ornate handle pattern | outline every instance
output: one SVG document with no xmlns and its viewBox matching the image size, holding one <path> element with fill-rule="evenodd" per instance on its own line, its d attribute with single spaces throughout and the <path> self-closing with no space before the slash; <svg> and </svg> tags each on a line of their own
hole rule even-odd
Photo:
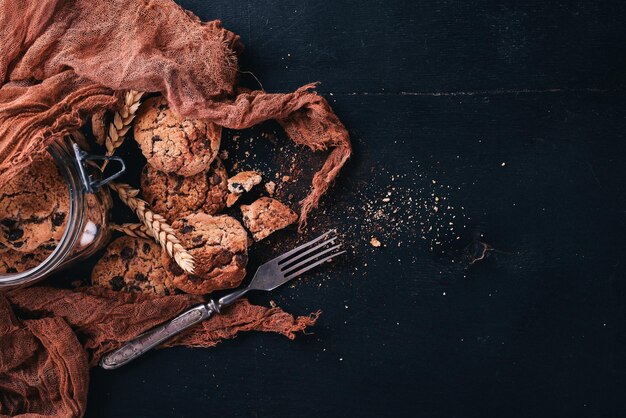
<svg viewBox="0 0 626 418">
<path fill-rule="evenodd" d="M 186 329 L 208 318 L 216 311 L 213 307 L 212 303 L 195 306 L 184 312 L 178 316 L 142 334 L 130 341 L 120 348 L 104 356 L 100 363 L 101 367 L 109 370 L 118 368 L 137 358 L 146 352 Z"/>
</svg>

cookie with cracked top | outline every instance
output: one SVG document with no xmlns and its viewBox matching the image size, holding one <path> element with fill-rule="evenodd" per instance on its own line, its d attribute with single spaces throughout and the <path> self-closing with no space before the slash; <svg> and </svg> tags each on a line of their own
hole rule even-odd
<svg viewBox="0 0 626 418">
<path fill-rule="evenodd" d="M 134 125 L 134 136 L 149 164 L 158 170 L 168 173 L 174 173 L 187 177 L 195 175 L 203 171 L 207 170 L 219 151 L 221 139 L 221 127 L 209 121 L 185 118 L 172 111 L 163 96 L 148 98 L 139 108 Z"/>
<path fill-rule="evenodd" d="M 199 211 L 212 215 L 218 213 L 223 210 L 226 204 L 227 190 L 227 180 L 228 176 L 225 168 L 220 159 L 216 158 L 211 165 L 208 171 L 190 177 L 186 177 L 175 174 L 161 172 L 149 165 L 145 165 L 141 178 L 141 190 L 144 198 L 155 212 L 159 213 L 171 222 L 183 216 Z"/>
<path fill-rule="evenodd" d="M 163 253 L 163 263 L 173 280 L 174 285 L 182 291 L 193 294 L 205 294 L 217 290 L 233 288 L 240 285 L 246 274 L 246 266 L 248 259 L 247 249 L 248 243 L 246 231 L 238 221 L 226 215 L 214 216 L 199 212 L 182 218 L 172 224 L 184 248 L 194 257 L 196 266 L 194 274 L 187 274 L 165 253 Z"/>
<path fill-rule="evenodd" d="M 152 240 L 123 236 L 113 241 L 107 248 L 105 253 L 93 268 L 91 276 L 92 285 L 107 287 L 115 291 L 139 292 L 160 295 L 169 295 L 175 293 L 175 288 L 170 277 L 166 272 L 161 261 L 162 248 Z"/>
</svg>

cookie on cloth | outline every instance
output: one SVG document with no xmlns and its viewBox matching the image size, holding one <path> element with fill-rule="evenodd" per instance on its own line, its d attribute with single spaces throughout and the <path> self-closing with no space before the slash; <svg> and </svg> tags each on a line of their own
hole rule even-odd
<svg viewBox="0 0 626 418">
<path fill-rule="evenodd" d="M 0 242 L 8 248 L 22 252 L 29 253 L 34 251 L 42 245 L 51 243 L 58 244 L 66 229 L 69 210 L 69 193 L 67 184 L 59 172 L 55 162 L 50 155 L 44 155 L 33 160 L 27 168 L 15 176 L 11 182 L 0 185 Z"/>
<path fill-rule="evenodd" d="M 182 291 L 193 294 L 205 294 L 217 290 L 226 289 L 236 287 L 241 283 L 246 274 L 246 265 L 248 260 L 247 249 L 248 240 L 246 231 L 237 220 L 226 215 L 214 216 L 199 212 L 182 218 L 172 224 L 182 245 L 195 259 L 195 269 L 194 274 L 186 274 L 164 251 L 163 256 L 163 263 L 168 272 L 172 276 L 174 285 Z"/>
<path fill-rule="evenodd" d="M 124 236 L 115 240 L 108 246 L 104 255 L 93 268 L 91 276 L 92 285 L 107 287 L 115 291 L 139 292 L 160 295 L 169 295 L 174 293 L 175 289 L 170 277 L 166 272 L 161 261 L 162 248 L 152 240 Z"/>
<path fill-rule="evenodd" d="M 149 164 L 158 170 L 168 173 L 175 173 L 186 177 L 195 175 L 208 169 L 218 152 L 221 140 L 221 127 L 208 121 L 184 118 L 174 113 L 169 107 L 165 98 L 161 96 L 149 98 L 141 105 L 136 116 L 134 128 L 134 136 Z"/>
<path fill-rule="evenodd" d="M 294 223 L 298 220 L 298 215 L 294 211 L 284 204 L 275 199 L 267 197 L 261 197 L 249 205 L 242 205 L 240 208 L 242 212 L 244 223 L 248 229 L 252 234 L 255 241 L 260 241 L 276 231 L 284 228 Z"/>
<path fill-rule="evenodd" d="M 208 171 L 189 177 L 185 177 L 175 174 L 161 172 L 148 164 L 144 167 L 141 178 L 141 190 L 144 198 L 155 212 L 159 213 L 171 222 L 181 217 L 194 212 L 201 211 L 211 215 L 215 214 L 223 210 L 226 203 L 228 175 L 224 166 L 219 158 L 215 158 Z"/>
</svg>

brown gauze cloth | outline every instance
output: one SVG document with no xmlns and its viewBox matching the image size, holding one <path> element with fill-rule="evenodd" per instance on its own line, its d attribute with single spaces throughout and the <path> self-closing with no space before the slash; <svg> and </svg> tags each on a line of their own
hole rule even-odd
<svg viewBox="0 0 626 418">
<path fill-rule="evenodd" d="M 0 181 L 5 182 L 27 165 L 35 154 L 44 152 L 50 142 L 80 127 L 89 116 L 118 105 L 119 91 L 130 90 L 163 93 L 174 110 L 184 116 L 207 119 L 229 128 L 242 129 L 269 119 L 277 119 L 294 142 L 317 151 L 330 150 L 327 160 L 314 177 L 311 191 L 302 202 L 300 222 L 305 223 L 308 213 L 314 208 L 350 155 L 351 147 L 347 132 L 324 99 L 315 93 L 311 84 L 287 94 L 269 94 L 262 91 L 248 91 L 237 87 L 238 59 L 242 47 L 238 36 L 222 28 L 219 21 L 204 23 L 169 0 L 100 0 L 7 0 L 0 3 Z M 89 371 L 101 355 L 199 301 L 198 297 L 186 295 L 154 297 L 97 290 L 73 291 L 42 287 L 0 292 L 0 416 L 57 417 L 83 416 L 85 410 Z M 241 331 L 254 330 L 279 332 L 289 337 L 315 322 L 316 316 L 295 318 L 281 310 L 250 305 L 247 301 L 240 301 L 225 312 L 194 328 L 169 344 L 208 347 Z"/>
<path fill-rule="evenodd" d="M 184 295 L 158 297 L 134 293 L 116 292 L 103 288 L 92 288 L 81 292 L 47 287 L 33 287 L 0 294 L 0 417 L 82 417 L 85 411 L 89 379 L 89 366 L 94 366 L 103 354 L 122 345 L 121 341 L 126 341 L 176 315 L 193 304 L 202 301 L 200 296 Z M 252 305 L 244 299 L 225 309 L 223 315 L 216 315 L 166 343 L 166 346 L 181 345 L 199 347 L 211 347 L 223 339 L 232 338 L 239 332 L 252 330 L 278 332 L 293 340 L 294 333 L 314 324 L 318 314 L 295 318 L 279 309 Z"/>
<path fill-rule="evenodd" d="M 243 48 L 238 36 L 222 28 L 219 20 L 205 23 L 169 0 L 115 0 L 101 1 L 79 0 L 0 1 L 0 182 L 22 169 L 34 153 L 44 152 L 47 143 L 80 127 L 88 116 L 117 104 L 115 91 L 131 89 L 144 92 L 159 92 L 165 96 L 173 110 L 187 117 L 207 119 L 227 128 L 242 129 L 270 119 L 278 120 L 292 140 L 313 150 L 331 150 L 323 166 L 314 176 L 310 193 L 302 202 L 300 219 L 303 224 L 351 154 L 351 147 L 347 131 L 324 99 L 313 91 L 314 83 L 287 94 L 269 94 L 262 91 L 249 91 L 237 88 L 238 58 Z"/>
</svg>

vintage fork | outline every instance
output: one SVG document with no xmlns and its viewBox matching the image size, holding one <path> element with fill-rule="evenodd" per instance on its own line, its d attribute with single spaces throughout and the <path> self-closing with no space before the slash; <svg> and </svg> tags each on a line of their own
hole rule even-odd
<svg viewBox="0 0 626 418">
<path fill-rule="evenodd" d="M 341 244 L 336 244 L 337 238 L 336 231 L 331 230 L 318 237 L 267 262 L 259 267 L 248 286 L 228 294 L 216 301 L 211 299 L 207 302 L 193 307 L 174 318 L 142 334 L 125 344 L 120 348 L 105 355 L 100 362 L 101 367 L 109 370 L 118 368 L 139 357 L 151 349 L 188 328 L 211 317 L 215 313 L 220 313 L 221 309 L 231 304 L 248 292 L 252 290 L 271 291 L 317 266 L 324 263 L 345 252 L 341 248 Z"/>
</svg>

